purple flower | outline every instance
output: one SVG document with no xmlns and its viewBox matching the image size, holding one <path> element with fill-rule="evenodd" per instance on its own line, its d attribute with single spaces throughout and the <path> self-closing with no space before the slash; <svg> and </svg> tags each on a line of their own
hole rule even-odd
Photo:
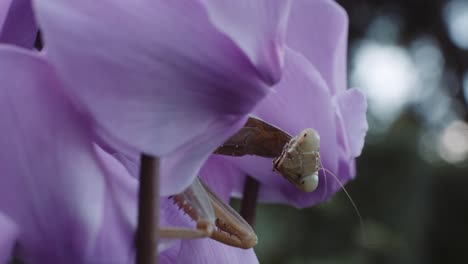
<svg viewBox="0 0 468 264">
<path fill-rule="evenodd" d="M 368 125 L 366 119 L 366 101 L 364 95 L 356 89 L 346 90 L 346 66 L 347 16 L 344 10 L 333 1 L 322 0 L 318 1 L 296 1 L 292 6 L 287 30 L 284 72 L 281 81 L 273 87 L 274 91 L 253 110 L 252 114 L 284 130 L 292 135 L 296 135 L 304 129 L 310 127 L 317 130 L 321 138 L 320 151 L 322 166 L 336 175 L 343 184 L 355 176 L 355 157 L 360 155 Z M 298 207 L 310 206 L 330 197 L 341 187 L 330 174 L 320 173 L 318 189 L 311 193 L 303 193 L 272 170 L 271 159 L 257 157 L 246 156 L 239 158 L 227 158 L 235 163 L 240 171 L 236 178 L 241 180 L 245 174 L 256 178 L 261 182 L 260 199 L 264 201 L 289 203 Z M 241 191 L 243 181 L 238 179 L 237 192 Z"/>
<path fill-rule="evenodd" d="M 85 118 L 71 105 L 52 68 L 42 56 L 14 47 L 0 46 L 0 77 L 2 84 L 0 91 L 0 126 L 2 133 L 0 140 L 0 169 L 3 173 L 0 182 L 0 258 L 7 259 L 16 241 L 18 247 L 15 254 L 27 263 L 134 263 L 134 233 L 136 226 L 136 202 L 138 181 L 110 154 L 93 142 L 94 135 Z M 219 242 L 200 240 L 171 242 L 163 240 L 160 245 L 161 257 L 174 256 L 181 259 L 191 256 L 198 260 L 191 263 L 205 263 L 209 259 L 231 256 L 228 261 L 241 259 L 247 263 L 257 262 L 253 250 L 243 251 L 223 245 L 212 245 Z M 183 223 L 184 214 L 169 199 L 165 198 L 161 201 L 160 221 L 162 227 Z M 211 180 L 210 172 L 202 172 L 207 183 L 226 200 L 231 192 L 227 185 Z"/>
<path fill-rule="evenodd" d="M 31 4 L 31 0 L 4 0 L 0 2 L 0 43 L 6 43 L 28 48 L 33 48 L 38 29 L 35 22 Z"/>
<path fill-rule="evenodd" d="M 98 2 L 89 0 L 79 1 L 34 1 L 36 14 L 44 37 L 48 58 L 53 64 L 75 104 L 88 114 L 95 124 L 102 139 L 115 148 L 129 153 L 135 150 L 162 157 L 161 193 L 167 195 L 181 191 L 190 184 L 202 165 L 212 152 L 243 125 L 249 112 L 270 91 L 269 87 L 280 79 L 283 62 L 283 42 L 289 7 L 289 1 L 191 1 L 141 1 L 107 0 Z"/>
</svg>

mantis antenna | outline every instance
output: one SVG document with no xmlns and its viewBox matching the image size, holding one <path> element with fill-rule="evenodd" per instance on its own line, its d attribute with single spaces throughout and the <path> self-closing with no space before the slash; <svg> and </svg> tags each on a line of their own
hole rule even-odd
<svg viewBox="0 0 468 264">
<path fill-rule="evenodd" d="M 320 159 L 320 170 L 324 171 L 324 176 L 325 182 L 327 177 L 327 172 L 333 177 L 340 186 L 349 200 L 353 207 L 353 208 L 359 219 L 360 225 L 360 227 L 363 237 L 365 243 L 367 240 L 367 236 L 365 230 L 365 225 L 361 214 L 356 204 L 347 190 L 341 182 L 336 175 L 329 170 L 323 167 Z M 325 183 L 325 195 L 323 198 L 327 197 L 326 196 L 327 189 L 327 185 Z"/>
</svg>

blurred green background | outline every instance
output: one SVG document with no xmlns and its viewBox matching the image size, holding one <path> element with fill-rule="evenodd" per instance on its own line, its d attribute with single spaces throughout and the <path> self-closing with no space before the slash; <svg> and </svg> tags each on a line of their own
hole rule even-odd
<svg viewBox="0 0 468 264">
<path fill-rule="evenodd" d="M 459 0 L 443 1 L 404 0 L 382 1 L 339 1 L 347 11 L 350 19 L 348 64 L 350 86 L 360 88 L 368 95 L 369 105 L 368 117 L 370 128 L 362 155 L 357 160 L 358 173 L 355 180 L 345 186 L 356 203 L 364 220 L 364 230 L 361 229 L 359 219 L 346 195 L 342 191 L 328 202 L 312 208 L 301 210 L 279 205 L 260 205 L 257 212 L 256 230 L 260 239 L 256 251 L 261 263 L 321 264 L 388 263 L 468 263 L 468 177 L 467 173 L 468 141 L 468 115 L 467 110 L 468 84 L 468 1 Z"/>
</svg>

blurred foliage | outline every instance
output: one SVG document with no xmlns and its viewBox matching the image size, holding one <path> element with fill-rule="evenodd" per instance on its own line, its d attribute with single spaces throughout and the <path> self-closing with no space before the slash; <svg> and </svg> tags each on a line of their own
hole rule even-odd
<svg viewBox="0 0 468 264">
<path fill-rule="evenodd" d="M 256 230 L 259 237 L 259 244 L 255 249 L 261 263 L 276 264 L 284 263 L 299 264 L 307 263 L 324 264 L 409 263 L 413 264 L 448 263 L 468 263 L 468 244 L 465 239 L 468 235 L 468 180 L 466 159 L 453 165 L 446 162 L 437 154 L 437 143 L 436 136 L 428 142 L 429 148 L 421 148 L 421 139 L 429 130 L 438 136 L 447 124 L 446 120 L 430 127 L 424 119 L 436 114 L 430 110 L 418 111 L 418 104 L 409 104 L 394 122 L 382 131 L 373 126 L 374 113 L 369 112 L 370 129 L 362 155 L 357 160 L 357 178 L 345 186 L 356 203 L 364 220 L 364 230 L 360 225 L 360 221 L 347 196 L 341 192 L 324 204 L 309 209 L 299 210 L 287 206 L 262 204 L 258 207 Z M 397 1 L 370 0 L 348 1 L 338 1 L 344 6 L 350 17 L 350 58 L 353 51 L 352 47 L 367 37 L 369 28 L 373 21 L 382 16 L 390 17 L 399 27 L 396 43 L 408 50 L 412 42 L 423 36 L 434 40 L 444 58 L 443 75 L 437 89 L 446 92 L 453 100 L 446 111 L 453 111 L 456 119 L 466 122 L 468 117 L 462 81 L 468 65 L 468 52 L 453 44 L 447 32 L 443 12 L 448 1 L 425 1 L 421 0 Z M 436 90 L 430 100 L 440 100 Z M 380 41 L 390 39 L 383 37 Z"/>
</svg>

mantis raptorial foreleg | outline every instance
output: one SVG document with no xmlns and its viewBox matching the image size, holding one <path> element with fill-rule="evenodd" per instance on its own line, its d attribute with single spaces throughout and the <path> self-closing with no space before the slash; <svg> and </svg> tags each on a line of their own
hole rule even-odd
<svg viewBox="0 0 468 264">
<path fill-rule="evenodd" d="M 186 190 L 182 193 L 170 197 L 178 207 L 186 213 L 196 224 L 196 229 L 169 227 L 161 228 L 159 233 L 162 238 L 172 238 L 187 239 L 209 237 L 222 243 L 241 248 L 250 248 L 256 245 L 257 241 L 257 236 L 250 226 L 236 211 L 226 204 L 213 192 L 197 178 L 196 178 L 193 184 Z"/>
<path fill-rule="evenodd" d="M 270 158 L 273 158 L 273 170 L 278 173 L 301 190 L 307 192 L 312 192 L 317 188 L 318 184 L 319 157 L 319 150 L 320 138 L 318 134 L 314 129 L 308 128 L 304 130 L 298 135 L 293 137 L 280 129 L 274 126 L 254 117 L 249 117 L 245 125 L 241 129 L 218 148 L 214 153 L 223 155 L 234 156 L 253 155 Z"/>
<path fill-rule="evenodd" d="M 210 198 L 216 218 L 215 225 L 216 223 L 216 228 L 212 234 L 211 238 L 228 245 L 246 249 L 255 246 L 257 243 L 257 236 L 252 228 L 233 208 L 226 204 L 212 191 L 208 187 L 202 183 Z"/>
<path fill-rule="evenodd" d="M 166 238 L 172 238 L 187 239 L 207 237 L 211 236 L 215 228 L 215 214 L 211 203 L 210 198 L 206 192 L 204 187 L 197 178 L 184 192 L 170 197 L 173 200 L 174 204 L 184 211 L 190 218 L 196 222 L 196 229 L 169 227 L 162 228 L 159 232 L 161 237 Z"/>
</svg>

